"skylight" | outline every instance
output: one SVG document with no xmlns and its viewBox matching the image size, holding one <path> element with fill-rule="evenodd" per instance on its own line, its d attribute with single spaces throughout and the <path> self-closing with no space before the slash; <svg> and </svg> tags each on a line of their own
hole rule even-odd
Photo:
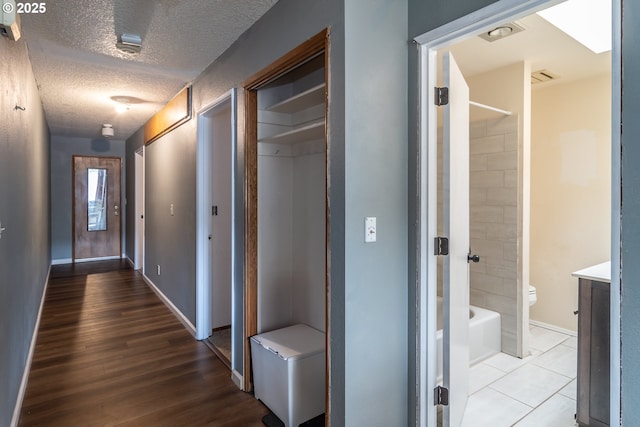
<svg viewBox="0 0 640 427">
<path fill-rule="evenodd" d="M 567 1 L 542 11 L 538 12 L 540 16 L 597 54 L 611 50 L 611 38 L 612 28 L 611 23 L 612 19 L 611 14 L 611 0 L 567 0 Z"/>
</svg>

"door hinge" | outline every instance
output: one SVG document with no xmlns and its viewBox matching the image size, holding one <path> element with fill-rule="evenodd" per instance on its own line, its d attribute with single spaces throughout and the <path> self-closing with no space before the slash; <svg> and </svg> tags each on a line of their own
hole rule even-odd
<svg viewBox="0 0 640 427">
<path fill-rule="evenodd" d="M 435 245 L 434 251 L 435 251 L 434 255 L 438 256 L 443 255 L 448 255 L 449 253 L 449 243 L 448 238 L 444 237 L 437 237 L 435 238 L 434 247 Z"/>
<path fill-rule="evenodd" d="M 447 105 L 449 101 L 449 88 L 447 87 L 435 87 L 435 99 L 434 101 L 436 106 L 440 106 Z"/>
<path fill-rule="evenodd" d="M 219 206 L 215 205 L 213 206 L 212 207 L 212 216 L 217 216 L 218 214 L 218 207 Z"/>
<path fill-rule="evenodd" d="M 448 397 L 449 393 L 447 388 L 441 386 L 437 386 L 434 390 L 434 406 L 440 405 L 447 406 L 448 406 L 449 401 Z"/>
</svg>

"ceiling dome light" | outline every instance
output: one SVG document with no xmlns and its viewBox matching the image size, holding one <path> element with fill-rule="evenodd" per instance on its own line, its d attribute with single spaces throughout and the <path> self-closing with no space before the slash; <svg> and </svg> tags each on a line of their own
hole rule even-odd
<svg viewBox="0 0 640 427">
<path fill-rule="evenodd" d="M 126 104 L 121 104 L 121 103 L 116 105 L 115 109 L 117 113 L 123 113 L 129 110 L 130 108 L 130 106 Z"/>
</svg>

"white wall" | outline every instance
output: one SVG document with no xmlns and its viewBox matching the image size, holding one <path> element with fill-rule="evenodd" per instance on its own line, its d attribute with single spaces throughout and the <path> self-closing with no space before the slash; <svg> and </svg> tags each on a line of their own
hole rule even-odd
<svg viewBox="0 0 640 427">
<path fill-rule="evenodd" d="M 326 165 L 323 140 L 308 143 L 289 146 L 259 143 L 258 169 L 258 332 L 264 332 L 297 323 L 304 323 L 322 331 L 326 329 L 325 301 L 326 285 L 325 260 L 326 254 L 325 207 L 326 191 L 325 187 Z"/>
<path fill-rule="evenodd" d="M 531 283 L 538 288 L 538 303 L 531 308 L 531 319 L 574 331 L 577 329 L 577 320 L 573 312 L 577 307 L 577 279 L 570 277 L 573 271 L 609 260 L 610 252 L 610 229 L 611 125 L 610 114 L 611 106 L 610 75 L 603 75 L 578 81 L 534 90 L 532 96 L 531 198 Z"/>
<path fill-rule="evenodd" d="M 258 305 L 258 333 L 260 333 L 290 325 L 292 320 L 292 249 L 293 199 L 292 195 L 293 177 L 293 160 L 276 147 L 265 147 L 266 144 L 259 144 L 258 161 Z"/>
<path fill-rule="evenodd" d="M 314 153 L 295 157 L 293 165 L 294 184 L 293 189 L 294 196 L 293 213 L 293 321 L 307 324 L 324 332 L 326 328 L 325 300 L 326 296 L 326 215 L 325 200 L 326 164 L 324 151 L 318 153 Z"/>
</svg>

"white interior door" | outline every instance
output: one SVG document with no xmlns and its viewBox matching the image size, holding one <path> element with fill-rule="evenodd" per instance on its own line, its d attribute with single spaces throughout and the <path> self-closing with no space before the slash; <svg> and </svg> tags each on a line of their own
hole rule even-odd
<svg viewBox="0 0 640 427">
<path fill-rule="evenodd" d="M 443 408 L 444 426 L 457 427 L 461 425 L 468 397 L 469 365 L 469 269 L 468 264 L 469 244 L 469 89 L 451 53 L 447 51 L 443 56 L 443 84 L 448 88 L 449 102 L 444 106 L 443 127 L 443 233 L 449 238 L 449 255 L 443 258 L 443 386 L 449 390 L 449 404 Z"/>
<path fill-rule="evenodd" d="M 144 260 L 144 147 L 135 152 L 135 195 L 136 199 L 135 208 L 135 270 L 143 269 L 144 274 L 143 262 Z"/>
</svg>

